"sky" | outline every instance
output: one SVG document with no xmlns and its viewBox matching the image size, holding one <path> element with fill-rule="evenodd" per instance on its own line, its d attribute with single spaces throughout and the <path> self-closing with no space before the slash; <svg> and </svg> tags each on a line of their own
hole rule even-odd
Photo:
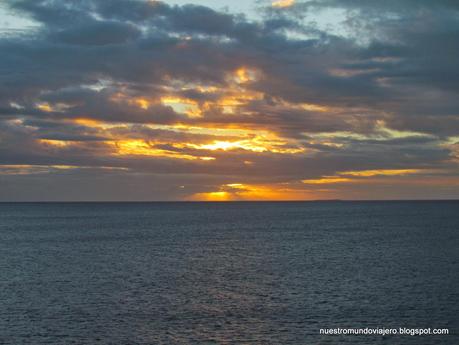
<svg viewBox="0 0 459 345">
<path fill-rule="evenodd" d="M 318 200 L 459 199 L 459 2 L 447 0 L 307 0 L 249 1 L 209 0 L 193 1 L 91 0 L 8 0 L 0 5 L 0 201 L 160 201 Z"/>
</svg>

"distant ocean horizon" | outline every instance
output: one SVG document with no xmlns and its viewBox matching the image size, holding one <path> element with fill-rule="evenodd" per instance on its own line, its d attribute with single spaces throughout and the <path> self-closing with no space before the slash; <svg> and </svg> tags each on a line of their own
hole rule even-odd
<svg viewBox="0 0 459 345">
<path fill-rule="evenodd" d="M 333 199 L 325 199 L 285 200 L 280 199 L 278 200 L 206 200 L 30 200 L 8 201 L 0 201 L 0 204 L 22 204 L 56 203 L 55 204 L 63 203 L 67 204 L 72 203 L 144 203 L 298 203 L 343 202 L 459 202 L 459 198 L 451 198 L 413 199 L 346 199 L 337 198 Z"/>
<path fill-rule="evenodd" d="M 302 201 L 230 201 L 206 202 L 182 201 L 0 202 L 0 344 L 346 344 L 449 345 L 459 343 L 459 200 L 306 200 Z M 336 335 L 320 334 L 321 329 L 354 329 L 371 328 L 448 329 L 449 335 Z"/>
</svg>

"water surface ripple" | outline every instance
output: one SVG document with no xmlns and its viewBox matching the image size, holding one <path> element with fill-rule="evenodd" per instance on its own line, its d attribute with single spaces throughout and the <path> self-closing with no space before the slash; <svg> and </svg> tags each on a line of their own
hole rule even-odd
<svg viewBox="0 0 459 345">
<path fill-rule="evenodd" d="M 395 344 L 400 345 L 459 344 L 459 202 L 329 202 L 251 203 L 91 203 L 0 204 L 0 344 L 335 344 Z M 408 336 L 319 336 L 319 328 L 394 327 L 414 327 L 449 328 L 453 334 L 446 336 L 412 337 Z"/>
</svg>

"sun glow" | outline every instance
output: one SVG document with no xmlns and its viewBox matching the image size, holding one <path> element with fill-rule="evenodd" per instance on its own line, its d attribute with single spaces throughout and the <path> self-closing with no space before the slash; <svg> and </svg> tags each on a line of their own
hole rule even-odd
<svg viewBox="0 0 459 345">
<path fill-rule="evenodd" d="M 118 141 L 108 142 L 115 150 L 115 155 L 132 155 L 147 156 L 164 157 L 180 159 L 193 160 L 197 160 L 210 161 L 215 160 L 215 157 L 201 156 L 196 156 L 188 154 L 181 153 L 180 151 L 167 150 L 156 148 L 156 143 L 151 143 L 147 141 L 143 140 L 122 140 Z"/>
<path fill-rule="evenodd" d="M 256 71 L 248 68 L 242 67 L 235 71 L 235 78 L 238 83 L 242 84 L 257 80 Z"/>
<path fill-rule="evenodd" d="M 39 103 L 41 104 L 37 104 L 37 108 L 40 110 L 44 111 L 45 112 L 52 112 L 53 110 L 53 109 L 50 104 L 46 103 Z"/>
<path fill-rule="evenodd" d="M 304 153 L 305 149 L 295 142 L 279 138 L 276 134 L 268 131 L 239 128 L 198 127 L 183 125 L 151 125 L 147 124 L 139 125 L 127 123 L 110 123 L 88 118 L 78 118 L 68 120 L 70 123 L 90 128 L 99 132 L 87 132 L 91 137 L 95 133 L 107 139 L 94 141 L 75 140 L 38 139 L 39 144 L 57 149 L 62 149 L 72 146 L 77 146 L 85 150 L 107 150 L 107 154 L 125 156 L 129 155 L 166 157 L 193 160 L 212 161 L 218 159 L 209 152 L 214 151 L 224 152 L 241 150 L 257 153 L 298 154 Z M 148 138 L 149 130 L 159 131 L 163 136 Z M 223 139 L 207 140 L 206 136 Z M 248 161 L 243 163 L 247 165 L 253 163 Z M 129 136 L 132 130 L 133 137 Z M 183 134 L 183 140 L 179 139 Z"/>
<path fill-rule="evenodd" d="M 310 191 L 307 190 L 290 188 L 282 185 L 257 185 L 238 183 L 231 183 L 227 184 L 221 185 L 217 191 L 198 193 L 192 195 L 188 200 L 201 201 L 230 201 L 253 200 L 305 200 L 310 199 L 313 197 Z"/>
<path fill-rule="evenodd" d="M 272 6 L 276 8 L 285 8 L 290 7 L 295 4 L 295 0 L 277 0 L 279 1 L 274 1 L 272 2 Z"/>
<path fill-rule="evenodd" d="M 57 140 L 47 139 L 38 139 L 39 143 L 44 145 L 49 146 L 61 148 L 66 147 L 72 144 L 72 142 L 68 141 Z"/>
<path fill-rule="evenodd" d="M 149 108 L 150 106 L 150 102 L 147 100 L 143 98 L 138 98 L 134 100 L 137 105 L 141 108 L 145 110 Z"/>
<path fill-rule="evenodd" d="M 192 200 L 197 201 L 228 201 L 232 200 L 231 195 L 230 193 L 222 191 L 218 192 L 200 193 L 198 193 L 193 195 Z"/>
<path fill-rule="evenodd" d="M 88 127 L 102 127 L 103 122 L 94 119 L 86 118 L 77 118 L 73 120 L 73 123 L 83 126 Z"/>
<path fill-rule="evenodd" d="M 238 149 L 243 150 L 261 153 L 264 152 L 268 152 L 290 154 L 294 154 L 304 152 L 304 149 L 300 147 L 289 147 L 287 142 L 279 140 L 260 137 L 256 136 L 256 137 L 248 139 L 233 141 L 222 141 L 216 140 L 211 143 L 207 144 L 189 144 L 189 146 L 197 149 L 214 151 L 219 150 L 223 151 L 236 150 Z"/>
<path fill-rule="evenodd" d="M 218 141 L 213 142 L 215 143 L 210 144 L 196 145 L 196 147 L 200 149 L 211 150 L 221 150 L 226 151 L 228 150 L 241 148 L 242 149 L 249 149 L 247 146 L 245 146 L 240 142 Z M 250 148 L 250 150 L 251 150 L 258 152 L 262 152 L 266 150 L 263 148 Z"/>
</svg>

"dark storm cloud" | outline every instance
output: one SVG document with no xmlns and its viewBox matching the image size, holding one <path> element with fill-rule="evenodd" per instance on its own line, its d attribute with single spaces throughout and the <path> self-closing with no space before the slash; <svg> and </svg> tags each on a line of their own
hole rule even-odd
<svg viewBox="0 0 459 345">
<path fill-rule="evenodd" d="M 199 192 L 233 180 L 257 183 L 282 183 L 329 176 L 341 171 L 377 169 L 441 169 L 457 172 L 457 147 L 450 143 L 459 135 L 459 73 L 456 65 L 459 60 L 459 6 L 457 1 L 425 0 L 385 1 L 343 0 L 299 1 L 285 10 L 265 7 L 262 17 L 257 20 L 196 5 L 174 6 L 159 1 L 115 0 L 13 0 L 7 3 L 18 16 L 28 16 L 40 24 L 33 31 L 0 37 L 0 165 L 58 165 L 125 168 L 107 175 L 107 185 L 118 183 L 125 174 L 171 174 L 170 178 L 150 176 L 169 185 L 157 190 L 161 198 L 175 198 L 183 195 L 178 182 L 199 174 L 192 191 Z M 284 141 L 276 150 L 256 152 L 240 147 L 229 150 L 208 150 L 178 143 L 210 144 L 215 141 L 245 140 L 251 136 L 186 132 L 188 126 L 207 128 L 239 128 L 270 131 Z M 166 152 L 170 156 L 116 155 L 114 139 L 143 140 L 149 148 Z M 337 30 L 327 30 L 311 22 L 326 9 L 342 11 L 343 21 Z M 201 109 L 200 116 L 189 117 L 185 110 L 161 101 L 165 97 L 182 97 Z M 240 67 L 256 72 L 256 78 L 237 82 L 231 79 Z M 229 113 L 223 105 L 236 91 L 246 99 L 232 101 L 236 104 Z M 109 129 L 85 124 L 77 119 L 104 121 L 113 124 Z M 71 176 L 85 178 L 101 172 L 72 170 Z M 195 157 L 213 157 L 214 161 L 172 158 L 174 154 Z M 39 140 L 73 142 L 67 146 L 58 147 Z M 152 128 L 147 125 L 182 126 L 179 130 Z M 61 171 L 53 171 L 63 184 L 66 175 Z M 13 175 L 8 175 L 8 182 L 20 189 Z M 142 176 L 137 183 L 150 180 Z"/>
</svg>

